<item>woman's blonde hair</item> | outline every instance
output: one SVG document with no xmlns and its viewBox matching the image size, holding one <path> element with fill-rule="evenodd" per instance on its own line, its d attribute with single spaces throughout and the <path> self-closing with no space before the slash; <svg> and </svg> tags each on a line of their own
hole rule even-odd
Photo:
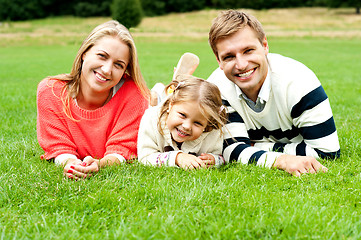
<svg viewBox="0 0 361 240">
<path fill-rule="evenodd" d="M 158 127 L 159 131 L 163 134 L 163 127 L 164 121 L 161 121 L 168 118 L 169 111 L 170 105 L 173 105 L 185 102 L 189 102 L 194 101 L 198 103 L 200 108 L 201 114 L 206 118 L 208 123 L 205 129 L 205 132 L 208 132 L 214 129 L 219 129 L 222 133 L 222 128 L 225 124 L 227 119 L 226 109 L 222 104 L 221 94 L 217 86 L 203 79 L 188 75 L 179 75 L 176 79 L 171 82 L 165 89 L 172 88 L 174 89 L 173 93 L 172 93 L 163 104 L 160 110 L 160 114 L 158 123 Z"/>
<path fill-rule="evenodd" d="M 83 42 L 79 49 L 74 61 L 70 74 L 61 74 L 56 76 L 48 77 L 48 78 L 67 82 L 66 84 L 61 98 L 64 106 L 64 111 L 66 115 L 72 118 L 69 106 L 69 102 L 70 98 L 75 98 L 79 93 L 80 89 L 80 80 L 82 69 L 83 60 L 82 59 L 83 55 L 97 43 L 101 39 L 109 36 L 118 38 L 121 41 L 128 46 L 130 55 L 130 57 L 126 72 L 133 80 L 145 98 L 149 99 L 149 91 L 141 73 L 137 55 L 136 47 L 133 39 L 128 29 L 121 24 L 118 21 L 112 20 L 99 25 L 94 29 Z"/>
<path fill-rule="evenodd" d="M 226 10 L 228 11 L 223 11 L 213 20 L 212 25 L 209 32 L 209 43 L 218 60 L 218 53 L 216 45 L 220 39 L 224 39 L 234 34 L 246 26 L 248 26 L 255 32 L 257 37 L 261 44 L 266 36 L 263 28 L 260 22 L 253 16 L 244 12 L 239 11 L 235 10 Z"/>
</svg>

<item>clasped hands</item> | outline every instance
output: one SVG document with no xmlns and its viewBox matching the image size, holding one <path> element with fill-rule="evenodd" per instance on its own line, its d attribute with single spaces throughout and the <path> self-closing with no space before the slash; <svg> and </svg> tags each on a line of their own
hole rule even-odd
<svg viewBox="0 0 361 240">
<path fill-rule="evenodd" d="M 100 168 L 99 163 L 100 165 L 100 160 L 95 159 L 89 156 L 86 156 L 82 162 L 80 159 L 68 159 L 65 165 L 64 166 L 64 175 L 68 178 L 75 180 L 83 179 L 91 177 L 93 174 L 98 172 Z"/>
<path fill-rule="evenodd" d="M 215 165 L 215 159 L 213 155 L 209 154 L 203 153 L 199 156 L 198 157 L 191 154 L 180 152 L 179 154 L 178 152 L 175 162 L 175 164 L 181 168 L 188 170 L 189 169 L 209 168 Z"/>
</svg>

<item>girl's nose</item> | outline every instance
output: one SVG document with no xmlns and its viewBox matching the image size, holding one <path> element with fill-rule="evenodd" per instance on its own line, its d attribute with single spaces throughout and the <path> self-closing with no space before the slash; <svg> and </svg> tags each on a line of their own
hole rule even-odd
<svg viewBox="0 0 361 240">
<path fill-rule="evenodd" d="M 188 120 L 184 121 L 182 125 L 184 129 L 189 130 L 191 128 L 191 124 L 190 121 L 186 121 Z"/>
</svg>

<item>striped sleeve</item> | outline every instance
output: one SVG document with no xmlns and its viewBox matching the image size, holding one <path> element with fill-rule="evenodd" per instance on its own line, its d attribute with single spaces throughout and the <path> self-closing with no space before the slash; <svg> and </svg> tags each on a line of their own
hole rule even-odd
<svg viewBox="0 0 361 240">
<path fill-rule="evenodd" d="M 281 155 L 282 153 L 266 151 L 260 149 L 252 146 L 249 138 L 245 124 L 242 118 L 230 105 L 228 101 L 223 100 L 223 104 L 227 107 L 228 115 L 228 121 L 224 128 L 224 133 L 223 156 L 226 162 L 240 162 L 244 164 L 254 164 L 260 166 L 271 167 L 277 157 Z"/>
<path fill-rule="evenodd" d="M 289 148 L 289 150 L 294 151 L 296 155 L 315 155 L 321 158 L 336 158 L 340 157 L 340 148 L 335 124 L 330 105 L 329 100 L 322 86 L 320 85 L 301 98 L 299 102 L 292 107 L 291 116 L 293 120 L 293 124 L 299 129 L 300 134 L 303 138 L 303 141 L 294 146 L 294 149 Z"/>
<path fill-rule="evenodd" d="M 248 133 L 252 140 L 261 140 L 264 136 L 268 137 L 272 136 L 276 139 L 280 139 L 285 138 L 291 141 L 291 143 L 271 142 L 260 142 L 255 144 L 256 147 L 266 151 L 271 151 L 280 152 L 292 155 L 305 156 L 311 156 L 316 158 L 329 159 L 340 158 L 340 148 L 336 128 L 328 98 L 324 90 L 321 85 L 318 85 L 312 90 L 299 99 L 291 108 L 292 128 L 287 130 L 276 129 L 271 131 L 264 128 L 253 130 L 249 130 Z"/>
</svg>

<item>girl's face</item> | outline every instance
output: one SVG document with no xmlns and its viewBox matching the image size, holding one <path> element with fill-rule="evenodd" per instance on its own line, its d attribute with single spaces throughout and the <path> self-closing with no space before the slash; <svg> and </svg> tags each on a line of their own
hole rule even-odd
<svg viewBox="0 0 361 240">
<path fill-rule="evenodd" d="M 83 54 L 82 59 L 83 60 L 80 85 L 83 93 L 109 93 L 109 90 L 119 82 L 125 72 L 129 62 L 129 49 L 127 45 L 115 37 L 108 36 L 102 38 L 91 48 L 87 52 Z"/>
<path fill-rule="evenodd" d="M 207 126 L 208 122 L 205 116 L 204 117 L 200 111 L 198 102 L 194 101 L 189 102 L 184 102 L 175 104 L 169 106 L 169 113 L 168 117 L 166 121 L 167 126 L 169 129 L 173 140 L 178 143 L 181 143 L 185 141 L 189 141 L 197 139 L 203 132 Z"/>
</svg>

